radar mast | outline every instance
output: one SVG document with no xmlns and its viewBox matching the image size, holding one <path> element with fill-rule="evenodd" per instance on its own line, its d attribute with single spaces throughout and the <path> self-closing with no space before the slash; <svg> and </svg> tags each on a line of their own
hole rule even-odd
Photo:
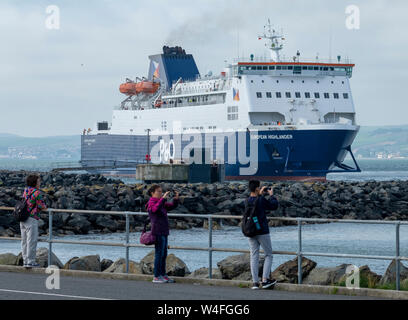
<svg viewBox="0 0 408 320">
<path fill-rule="evenodd" d="M 264 33 L 258 37 L 259 41 L 261 39 L 265 39 L 266 41 L 265 45 L 270 51 L 271 55 L 271 59 L 277 62 L 281 61 L 280 60 L 280 57 L 279 52 L 283 47 L 282 40 L 284 40 L 284 37 L 276 32 L 272 27 L 270 21 L 270 19 L 268 19 L 268 23 L 264 27 Z"/>
</svg>

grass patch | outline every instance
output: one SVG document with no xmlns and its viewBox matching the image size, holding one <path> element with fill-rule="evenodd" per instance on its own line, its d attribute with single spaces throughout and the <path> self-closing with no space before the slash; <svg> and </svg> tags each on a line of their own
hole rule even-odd
<svg viewBox="0 0 408 320">
<path fill-rule="evenodd" d="M 330 294 L 337 294 L 338 293 L 338 289 L 339 288 L 335 287 L 331 290 Z"/>
<path fill-rule="evenodd" d="M 383 290 L 396 290 L 396 283 L 378 284 L 374 278 L 370 276 L 368 276 L 364 274 L 360 274 L 360 288 L 380 289 Z M 403 291 L 408 291 L 408 281 L 401 281 L 400 284 L 400 290 Z M 342 279 L 339 283 L 335 284 L 334 285 L 342 287 L 346 287 L 346 283 L 345 279 Z"/>
</svg>

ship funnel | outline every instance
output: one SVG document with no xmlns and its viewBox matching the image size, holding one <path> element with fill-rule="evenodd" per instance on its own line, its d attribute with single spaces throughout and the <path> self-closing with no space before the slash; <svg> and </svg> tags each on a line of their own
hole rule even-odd
<svg viewBox="0 0 408 320">
<path fill-rule="evenodd" d="M 200 75 L 192 54 L 187 54 L 183 48 L 179 46 L 173 47 L 164 46 L 162 54 L 153 55 L 149 56 L 150 61 L 148 75 L 148 80 L 162 82 L 168 91 L 181 77 L 183 81 L 196 80 Z"/>
</svg>

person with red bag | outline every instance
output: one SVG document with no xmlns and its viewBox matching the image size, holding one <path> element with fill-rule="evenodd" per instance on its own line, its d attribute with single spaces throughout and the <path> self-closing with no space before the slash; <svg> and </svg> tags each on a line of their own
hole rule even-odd
<svg viewBox="0 0 408 320">
<path fill-rule="evenodd" d="M 155 237 L 155 250 L 154 273 L 153 283 L 171 283 L 175 282 L 166 275 L 166 261 L 168 245 L 169 225 L 167 211 L 174 209 L 178 206 L 179 198 L 179 193 L 176 191 L 172 202 L 167 202 L 167 199 L 170 193 L 168 190 L 164 195 L 160 185 L 154 185 L 149 188 L 148 193 L 151 197 L 146 205 L 146 208 L 148 212 L 151 224 L 151 232 Z"/>
</svg>

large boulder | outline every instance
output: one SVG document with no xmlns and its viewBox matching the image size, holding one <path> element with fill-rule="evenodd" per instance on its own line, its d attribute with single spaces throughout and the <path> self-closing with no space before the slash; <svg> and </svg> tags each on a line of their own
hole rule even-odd
<svg viewBox="0 0 408 320">
<path fill-rule="evenodd" d="M 169 254 L 166 259 L 166 273 L 170 276 L 178 276 L 183 277 L 190 273 L 190 272 L 186 264 L 180 259 L 173 254 Z M 144 274 L 153 274 L 154 268 L 154 260 L 155 254 L 153 250 L 143 258 L 140 262 L 142 270 Z"/>
<path fill-rule="evenodd" d="M 396 281 L 396 263 L 394 259 L 390 264 L 381 278 L 379 284 L 383 285 L 386 284 L 391 283 L 395 283 Z M 400 262 L 399 261 L 400 267 L 400 280 L 403 281 L 403 280 L 408 278 L 408 268 Z"/>
<path fill-rule="evenodd" d="M 209 278 L 208 275 L 208 268 L 204 267 L 203 267 L 194 271 L 186 277 L 194 278 L 198 278 L 203 279 Z M 222 276 L 220 270 L 217 268 L 213 268 L 212 271 L 212 279 L 222 279 Z"/>
<path fill-rule="evenodd" d="M 82 215 L 78 214 L 73 214 L 68 221 L 66 225 L 71 229 L 75 231 L 78 234 L 84 234 L 88 233 L 91 228 L 91 224 L 87 219 L 87 218 Z"/>
<path fill-rule="evenodd" d="M 296 258 L 286 262 L 282 264 L 276 269 L 272 273 L 272 278 L 276 279 L 278 282 L 297 283 L 298 281 L 298 258 Z M 316 262 L 313 261 L 304 257 L 303 256 L 301 265 L 302 271 L 302 279 L 307 277 L 311 271 L 315 268 Z"/>
<path fill-rule="evenodd" d="M 370 268 L 366 265 L 359 267 L 360 279 L 360 286 L 375 287 L 376 283 L 377 285 L 381 279 L 381 276 L 370 270 Z"/>
<path fill-rule="evenodd" d="M 250 270 L 250 258 L 249 254 L 245 253 L 246 254 L 241 254 L 228 257 L 218 262 L 217 265 L 222 275 L 222 279 L 231 279 L 238 276 L 246 271 Z"/>
<path fill-rule="evenodd" d="M 37 249 L 36 254 L 36 262 L 43 268 L 47 268 L 48 266 L 48 248 L 42 247 L 41 247 Z M 51 255 L 51 265 L 57 266 L 57 267 L 61 269 L 64 265 L 57 256 L 53 253 Z M 20 252 L 17 257 L 16 265 L 21 266 L 23 266 L 23 262 L 22 253 Z"/>
<path fill-rule="evenodd" d="M 347 264 L 343 264 L 335 267 L 325 268 L 314 268 L 309 274 L 302 282 L 305 284 L 320 285 L 333 285 L 338 284 L 344 275 L 346 274 Z"/>
<path fill-rule="evenodd" d="M 219 268 L 223 279 L 249 280 L 251 279 L 250 272 L 250 255 L 247 253 L 241 254 L 228 257 L 218 262 L 217 265 Z M 264 257 L 261 256 L 259 260 L 260 260 L 259 265 L 259 273 L 261 276 L 264 262 Z"/>
<path fill-rule="evenodd" d="M 121 258 L 112 263 L 107 269 L 102 272 L 113 273 L 126 273 L 126 260 L 123 258 Z M 129 260 L 129 273 L 134 274 L 142 274 L 141 264 L 131 260 Z"/>
<path fill-rule="evenodd" d="M 18 257 L 15 255 L 11 253 L 3 253 L 5 254 L 0 254 L 0 265 L 17 265 Z"/>
<path fill-rule="evenodd" d="M 64 269 L 74 270 L 93 271 L 101 271 L 101 267 L 100 256 L 98 255 L 88 255 L 90 256 L 75 257 L 71 258 L 64 266 Z"/>
<path fill-rule="evenodd" d="M 101 262 L 101 270 L 102 272 L 110 267 L 114 262 L 112 260 L 108 259 L 103 259 Z"/>
<path fill-rule="evenodd" d="M 42 267 L 44 268 L 48 267 L 48 248 L 42 247 L 37 249 L 36 256 L 37 263 Z M 52 252 L 51 255 L 51 265 L 54 265 L 58 267 L 59 268 L 63 268 L 64 265 L 63 264 L 56 255 Z"/>
</svg>

